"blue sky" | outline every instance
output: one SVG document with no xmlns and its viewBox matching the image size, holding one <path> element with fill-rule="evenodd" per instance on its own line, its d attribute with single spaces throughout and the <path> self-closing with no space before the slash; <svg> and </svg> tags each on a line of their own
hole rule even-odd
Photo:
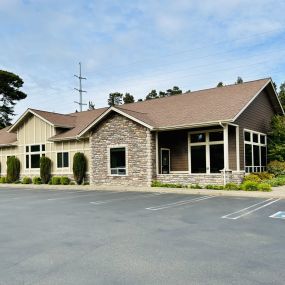
<svg viewBox="0 0 285 285">
<path fill-rule="evenodd" d="M 92 99 L 97 107 L 107 106 L 108 93 L 118 91 L 123 93 L 130 92 L 136 99 L 145 97 L 151 89 L 164 90 L 177 85 L 185 91 L 213 87 L 220 81 L 229 84 L 234 82 L 239 75 L 246 81 L 271 76 L 278 85 L 285 80 L 285 1 L 257 0 L 210 0 L 196 1 L 188 0 L 164 1 L 142 0 L 101 1 L 83 0 L 79 1 L 61 0 L 0 0 L 0 68 L 16 73 L 22 77 L 25 82 L 23 90 L 28 94 L 28 98 L 18 103 L 15 110 L 19 115 L 29 107 L 64 113 L 73 112 L 77 107 L 73 102 L 78 100 L 78 95 L 73 88 L 79 85 L 74 75 L 78 72 L 78 62 L 82 61 L 83 75 L 88 78 L 83 83 L 84 89 L 88 91 L 84 96 L 85 103 Z"/>
</svg>

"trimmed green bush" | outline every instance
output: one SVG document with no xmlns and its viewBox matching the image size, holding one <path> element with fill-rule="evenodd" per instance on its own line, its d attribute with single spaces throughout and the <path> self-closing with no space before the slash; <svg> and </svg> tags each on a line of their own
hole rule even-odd
<svg viewBox="0 0 285 285">
<path fill-rule="evenodd" d="M 63 175 L 60 179 L 60 184 L 63 185 L 69 185 L 70 179 L 68 177 L 64 176 Z"/>
<path fill-rule="evenodd" d="M 267 168 L 268 172 L 273 174 L 277 176 L 280 175 L 284 175 L 285 173 L 285 162 L 281 162 L 276 160 L 275 161 L 271 161 L 267 166 Z"/>
<path fill-rule="evenodd" d="M 267 183 L 262 183 L 258 184 L 258 189 L 259 191 L 268 192 L 272 191 L 271 186 Z"/>
<path fill-rule="evenodd" d="M 250 181 L 246 181 L 242 183 L 240 187 L 242 189 L 240 190 L 249 191 L 257 191 L 258 189 L 258 182 Z"/>
<path fill-rule="evenodd" d="M 82 184 L 83 180 L 85 176 L 86 168 L 86 159 L 84 154 L 79 152 L 76 152 L 73 158 L 73 172 L 74 178 L 75 180 L 78 185 Z"/>
<path fill-rule="evenodd" d="M 0 183 L 2 184 L 3 183 L 7 183 L 7 180 L 5 176 L 1 177 L 0 178 Z"/>
<path fill-rule="evenodd" d="M 49 181 L 51 177 L 51 162 L 50 158 L 44 156 L 40 158 L 40 174 L 41 180 L 43 184 L 47 184 Z"/>
<path fill-rule="evenodd" d="M 251 173 L 259 177 L 262 181 L 265 180 L 269 180 L 273 178 L 274 178 L 274 174 L 266 172 L 254 172 L 256 173 Z"/>
<path fill-rule="evenodd" d="M 29 177 L 23 177 L 22 182 L 22 184 L 31 184 L 32 182 L 31 178 Z"/>
<path fill-rule="evenodd" d="M 152 182 L 151 187 L 158 187 L 173 188 L 181 188 L 188 187 L 181 184 L 167 183 L 163 183 L 159 181 L 155 181 L 157 180 L 153 181 Z"/>
<path fill-rule="evenodd" d="M 239 190 L 240 188 L 238 184 L 231 182 L 229 183 L 228 183 L 223 187 L 227 190 Z"/>
<path fill-rule="evenodd" d="M 246 175 L 243 180 L 243 182 L 249 181 L 254 182 L 259 182 L 257 183 L 261 182 L 261 181 L 260 177 L 255 174 L 251 173 L 247 175 Z"/>
<path fill-rule="evenodd" d="M 35 176 L 35 178 L 34 176 L 32 180 L 33 184 L 38 184 L 36 185 L 42 184 L 41 178 L 39 176 Z"/>
<path fill-rule="evenodd" d="M 285 177 L 279 176 L 280 177 L 276 177 L 269 180 L 268 180 L 263 181 L 273 187 L 281 186 L 285 185 Z"/>
<path fill-rule="evenodd" d="M 74 181 L 70 181 L 69 185 L 76 185 Z"/>
<path fill-rule="evenodd" d="M 195 184 L 190 184 L 188 187 L 192 189 L 203 189 L 203 187 L 197 183 Z"/>
<path fill-rule="evenodd" d="M 60 185 L 61 183 L 61 177 L 57 176 L 53 176 L 51 179 L 51 184 L 54 185 Z"/>
<path fill-rule="evenodd" d="M 14 156 L 10 156 L 7 160 L 7 181 L 8 183 L 12 183 L 18 181 L 20 176 L 20 162 L 18 158 Z"/>
<path fill-rule="evenodd" d="M 210 185 L 206 185 L 205 188 L 206 189 L 219 190 L 223 190 L 224 188 L 224 186 L 218 185 L 214 185 L 208 184 Z"/>
</svg>

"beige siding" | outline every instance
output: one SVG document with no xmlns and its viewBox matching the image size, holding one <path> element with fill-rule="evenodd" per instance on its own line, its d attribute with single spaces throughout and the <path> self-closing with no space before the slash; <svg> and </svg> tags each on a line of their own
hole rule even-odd
<svg viewBox="0 0 285 285">
<path fill-rule="evenodd" d="M 52 160 L 52 171 L 53 175 L 72 175 L 72 167 L 73 157 L 76 152 L 83 152 L 87 159 L 87 166 L 90 153 L 89 138 L 77 141 L 51 142 L 47 140 L 55 134 L 54 127 L 48 123 L 35 116 L 30 116 L 19 128 L 17 131 L 18 143 L 16 147 L 10 147 L 0 148 L 1 175 L 6 175 L 6 166 L 7 156 L 16 155 L 20 159 L 21 167 L 21 176 L 30 176 L 39 175 L 39 169 L 26 169 L 25 166 L 26 145 L 45 144 L 45 155 Z M 57 152 L 69 152 L 69 168 L 57 168 Z"/>
</svg>

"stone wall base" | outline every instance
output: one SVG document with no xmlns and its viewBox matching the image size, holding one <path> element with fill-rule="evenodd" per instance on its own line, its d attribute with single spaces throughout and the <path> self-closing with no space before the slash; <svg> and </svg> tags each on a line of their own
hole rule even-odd
<svg viewBox="0 0 285 285">
<path fill-rule="evenodd" d="M 156 178 L 156 180 L 164 183 L 185 184 L 184 185 L 194 184 L 198 184 L 202 186 L 209 185 L 209 184 L 214 185 L 224 185 L 224 178 L 223 174 L 183 174 L 185 173 L 181 174 L 175 173 L 177 174 L 158 174 Z M 226 174 L 226 183 L 232 182 L 235 183 L 240 184 L 242 181 L 244 176 L 244 172 L 233 172 L 235 173 L 230 173 Z"/>
</svg>

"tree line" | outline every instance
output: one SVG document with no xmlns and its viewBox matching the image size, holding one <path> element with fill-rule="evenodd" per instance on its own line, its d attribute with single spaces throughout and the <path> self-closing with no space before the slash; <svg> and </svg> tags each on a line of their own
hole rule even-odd
<svg viewBox="0 0 285 285">
<path fill-rule="evenodd" d="M 17 75 L 11 72 L 0 70 L 0 129 L 5 127 L 11 125 L 12 118 L 15 117 L 14 108 L 17 102 L 26 98 L 27 94 L 20 90 L 24 83 L 23 79 Z M 165 91 L 158 91 L 155 89 L 152 90 L 146 95 L 144 99 L 138 99 L 137 102 L 178 95 L 184 92 L 177 86 L 173 86 L 173 88 L 168 89 Z M 134 96 L 129 93 L 114 92 L 109 94 L 108 100 L 107 102 L 109 106 L 113 106 L 117 105 L 133 103 L 135 102 Z M 281 84 L 278 91 L 277 85 L 273 81 L 273 85 L 278 95 L 280 102 L 285 110 L 285 81 Z M 239 84 L 243 83 L 243 79 L 239 76 L 234 84 Z M 91 100 L 89 103 L 89 110 L 95 109 L 95 105 Z M 226 85 L 222 81 L 217 84 L 217 87 L 222 87 Z M 189 90 L 184 93 L 191 92 L 191 90 Z"/>
</svg>

